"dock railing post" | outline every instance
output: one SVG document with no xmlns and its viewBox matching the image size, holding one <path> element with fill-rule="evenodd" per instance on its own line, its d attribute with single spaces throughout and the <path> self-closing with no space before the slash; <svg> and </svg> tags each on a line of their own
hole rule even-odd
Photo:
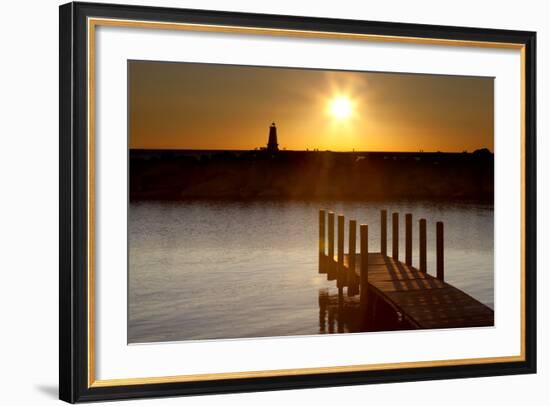
<svg viewBox="0 0 550 406">
<path fill-rule="evenodd" d="M 426 219 L 420 219 L 419 222 L 419 270 L 423 272 L 427 272 L 427 249 L 426 226 Z"/>
<path fill-rule="evenodd" d="M 345 220 L 343 215 L 338 215 L 337 238 L 338 238 L 337 243 L 337 285 L 340 290 L 346 285 L 346 278 L 344 266 L 344 222 Z"/>
<path fill-rule="evenodd" d="M 332 274 L 333 276 L 334 262 L 334 231 L 335 233 L 334 226 L 335 228 L 334 219 L 334 212 L 328 212 L 328 248 L 327 263 L 327 267 L 328 279 L 331 280 L 333 279 Z"/>
<path fill-rule="evenodd" d="M 444 281 L 444 244 L 443 246 L 444 233 L 443 222 L 437 222 L 436 225 L 436 276 L 438 280 Z"/>
<path fill-rule="evenodd" d="M 360 267 L 360 306 L 362 310 L 362 314 L 366 315 L 367 304 L 368 296 L 368 225 L 362 224 L 360 226 L 360 258 L 361 262 Z"/>
<path fill-rule="evenodd" d="M 407 213 L 405 217 L 405 223 L 406 227 L 405 234 L 405 263 L 410 266 L 412 265 L 412 214 L 408 213 Z"/>
<path fill-rule="evenodd" d="M 383 256 L 387 256 L 387 211 L 385 210 L 381 210 L 380 215 L 381 213 L 381 234 L 380 232 L 381 238 L 381 253 Z"/>
<path fill-rule="evenodd" d="M 396 260 L 398 260 L 399 254 L 399 214 L 397 213 L 393 213 L 392 216 L 392 258 Z"/>
<path fill-rule="evenodd" d="M 328 265 L 325 254 L 326 236 L 326 213 L 322 208 L 319 212 L 319 274 L 327 273 L 327 265 Z"/>
<path fill-rule="evenodd" d="M 348 271 L 348 296 L 355 295 L 358 289 L 358 278 L 356 274 L 356 224 L 357 224 L 356 220 L 349 220 L 349 232 Z"/>
<path fill-rule="evenodd" d="M 319 253 L 321 256 L 325 254 L 325 242 L 326 238 L 325 221 L 326 216 L 325 211 L 326 210 L 320 210 L 319 213 Z"/>
</svg>

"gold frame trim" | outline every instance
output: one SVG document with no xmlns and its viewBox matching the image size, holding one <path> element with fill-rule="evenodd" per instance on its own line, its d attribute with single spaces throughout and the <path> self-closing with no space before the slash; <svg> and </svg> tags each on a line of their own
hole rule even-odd
<svg viewBox="0 0 550 406">
<path fill-rule="evenodd" d="M 174 23 L 102 18 L 88 18 L 87 27 L 88 61 L 87 65 L 88 95 L 88 275 L 88 387 L 92 388 L 134 385 L 201 381 L 209 381 L 221 379 L 236 379 L 321 374 L 412 368 L 498 363 L 526 361 L 525 336 L 525 130 L 525 99 L 525 44 L 411 37 L 331 32 L 218 25 Z M 520 50 L 521 112 L 521 217 L 520 330 L 521 344 L 520 355 L 510 356 L 392 363 L 306 368 L 257 371 L 230 372 L 153 377 L 95 380 L 95 322 L 94 309 L 95 305 L 94 250 L 94 200 L 95 182 L 94 173 L 95 149 L 95 30 L 97 26 L 123 27 L 227 33 L 330 39 L 338 39 L 383 42 L 420 44 L 425 45 L 475 47 Z"/>
</svg>

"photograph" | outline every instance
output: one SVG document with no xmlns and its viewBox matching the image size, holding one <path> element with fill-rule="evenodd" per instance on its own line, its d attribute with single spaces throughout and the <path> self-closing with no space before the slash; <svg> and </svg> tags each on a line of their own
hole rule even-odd
<svg viewBox="0 0 550 406">
<path fill-rule="evenodd" d="M 424 329 L 487 328 L 494 327 L 494 213 L 494 85 L 495 77 L 341 70 L 139 60 L 127 60 L 128 138 L 128 266 L 127 341 L 131 344 L 333 334 L 347 334 Z"/>
</svg>

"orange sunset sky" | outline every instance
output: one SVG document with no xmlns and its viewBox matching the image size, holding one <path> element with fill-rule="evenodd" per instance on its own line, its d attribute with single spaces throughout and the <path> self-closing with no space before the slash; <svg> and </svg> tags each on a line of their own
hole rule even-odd
<svg viewBox="0 0 550 406">
<path fill-rule="evenodd" d="M 339 151 L 441 151 L 458 152 L 483 148 L 493 149 L 493 113 L 494 93 L 493 78 L 315 70 L 206 64 L 129 61 L 129 148 L 172 149 L 228 149 L 247 150 L 266 145 L 270 122 L 276 122 L 280 147 L 289 150 L 317 149 Z"/>
</svg>

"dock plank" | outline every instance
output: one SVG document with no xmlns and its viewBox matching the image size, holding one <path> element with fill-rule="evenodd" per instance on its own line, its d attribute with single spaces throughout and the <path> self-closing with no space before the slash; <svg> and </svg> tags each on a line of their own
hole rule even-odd
<svg viewBox="0 0 550 406">
<path fill-rule="evenodd" d="M 369 288 L 396 310 L 414 326 L 425 329 L 490 326 L 494 326 L 494 311 L 471 296 L 451 285 L 413 267 L 380 253 L 369 253 L 368 260 L 368 284 Z M 345 253 L 343 264 L 345 273 L 355 272 L 358 279 L 360 274 L 361 258 L 360 254 L 355 254 L 355 270 L 349 270 L 349 255 Z M 326 263 L 330 264 L 330 260 L 327 255 Z M 332 262 L 336 263 L 336 258 L 333 258 Z"/>
</svg>

